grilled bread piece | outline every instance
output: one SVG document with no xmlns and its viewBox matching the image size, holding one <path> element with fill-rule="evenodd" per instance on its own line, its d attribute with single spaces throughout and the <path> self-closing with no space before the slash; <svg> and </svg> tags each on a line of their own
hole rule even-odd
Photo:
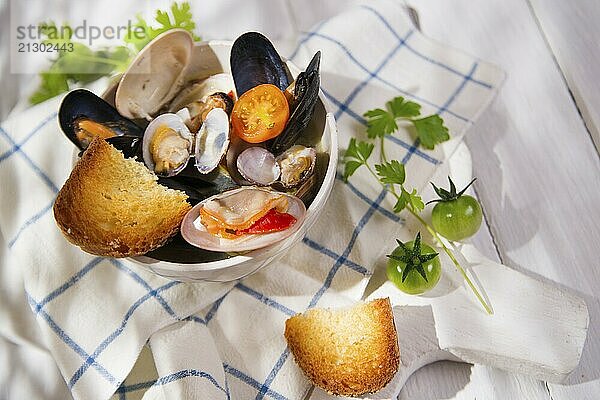
<svg viewBox="0 0 600 400">
<path fill-rule="evenodd" d="M 157 177 L 141 163 L 124 157 L 122 153 L 102 139 L 95 138 L 76 165 L 56 198 L 53 209 L 56 222 L 68 240 L 86 252 L 102 256 L 123 257 L 141 255 L 159 247 L 178 232 L 181 221 L 190 208 L 185 193 L 163 187 L 157 183 Z"/>
<path fill-rule="evenodd" d="M 352 307 L 335 310 L 325 309 L 312 309 L 286 320 L 285 337 L 298 365 L 313 383 L 332 394 L 347 396 L 357 396 L 378 391 L 384 387 L 394 376 L 399 366 L 399 349 L 390 301 L 386 298 L 358 304 Z"/>
</svg>

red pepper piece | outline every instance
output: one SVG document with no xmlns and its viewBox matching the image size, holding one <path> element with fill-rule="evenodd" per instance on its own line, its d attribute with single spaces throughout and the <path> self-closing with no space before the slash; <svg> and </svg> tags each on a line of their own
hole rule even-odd
<svg viewBox="0 0 600 400">
<path fill-rule="evenodd" d="M 261 234 L 282 231 L 292 226 L 296 221 L 295 217 L 287 213 L 283 213 L 279 212 L 275 209 L 271 209 L 267 214 L 255 222 L 250 228 L 236 232 L 236 235 L 251 234 Z"/>
</svg>

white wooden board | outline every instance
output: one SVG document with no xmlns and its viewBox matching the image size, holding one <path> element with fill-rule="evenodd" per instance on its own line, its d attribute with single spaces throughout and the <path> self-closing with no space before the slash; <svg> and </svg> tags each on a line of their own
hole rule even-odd
<svg viewBox="0 0 600 400">
<path fill-rule="evenodd" d="M 503 262 L 574 290 L 582 295 L 588 304 L 591 316 L 589 336 L 580 366 L 567 386 L 549 384 L 548 399 L 600 399 L 600 310 L 600 275 L 596 271 L 598 263 L 597 245 L 600 241 L 600 232 L 597 225 L 600 220 L 600 192 L 597 188 L 600 181 L 600 166 L 597 153 L 569 94 L 569 90 L 527 2 L 514 0 L 479 3 L 465 0 L 446 2 L 439 0 L 423 0 L 416 4 L 423 29 L 426 34 L 497 64 L 507 72 L 508 78 L 496 101 L 475 126 L 467 141 L 473 154 L 475 175 L 479 178 L 476 188 L 481 199 Z M 516 377 L 516 384 L 508 387 L 530 387 L 531 381 Z M 591 49 L 572 62 L 578 63 L 593 62 L 589 57 Z M 483 391 L 499 382 L 485 378 L 480 384 Z M 592 13 L 583 13 L 582 18 L 596 23 Z M 507 393 L 510 398 L 523 398 L 521 392 Z M 553 7 L 553 2 L 544 2 L 542 7 Z M 587 104 L 591 108 L 600 109 L 600 104 Z M 578 8 L 577 3 L 569 3 L 569 7 Z M 592 30 L 589 35 L 597 37 Z"/>
</svg>

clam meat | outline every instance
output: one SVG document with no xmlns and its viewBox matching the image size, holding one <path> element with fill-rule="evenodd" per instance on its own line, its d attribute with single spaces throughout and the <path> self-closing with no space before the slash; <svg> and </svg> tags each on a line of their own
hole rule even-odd
<svg viewBox="0 0 600 400">
<path fill-rule="evenodd" d="M 306 214 L 306 210 L 301 200 L 291 195 L 257 187 L 243 187 L 210 197 L 197 205 L 186 215 L 182 223 L 181 232 L 184 239 L 194 246 L 213 251 L 243 251 L 256 249 L 273 244 L 286 238 L 299 229 Z"/>
<path fill-rule="evenodd" d="M 299 145 L 295 145 L 288 149 L 277 158 L 277 163 L 281 170 L 281 175 L 280 180 L 282 185 L 286 188 L 293 188 L 304 182 L 313 172 L 315 167 L 317 155 L 315 148 L 310 148 Z"/>
<path fill-rule="evenodd" d="M 176 112 L 190 104 L 196 101 L 204 101 L 207 97 L 216 93 L 224 93 L 228 95 L 232 95 L 235 99 L 235 87 L 232 75 L 227 73 L 219 73 L 200 80 L 194 80 L 188 83 L 171 102 L 168 108 L 170 112 Z"/>
<path fill-rule="evenodd" d="M 201 100 L 195 101 L 187 105 L 186 108 L 189 113 L 189 121 L 188 126 L 192 132 L 197 132 L 205 121 L 209 113 L 215 108 L 219 108 L 225 111 L 227 115 L 230 115 L 233 109 L 234 102 L 225 92 L 218 92 L 205 97 Z"/>
<path fill-rule="evenodd" d="M 159 176 L 166 177 L 175 175 L 183 169 L 187 165 L 192 149 L 192 136 L 189 130 L 180 117 L 175 114 L 167 113 L 159 116 L 152 121 L 148 126 L 144 135 L 142 147 L 143 149 L 143 158 L 146 165 Z"/>
</svg>

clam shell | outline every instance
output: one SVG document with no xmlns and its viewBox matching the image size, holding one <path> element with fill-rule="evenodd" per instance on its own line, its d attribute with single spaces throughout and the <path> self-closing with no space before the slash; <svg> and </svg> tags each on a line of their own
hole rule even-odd
<svg viewBox="0 0 600 400">
<path fill-rule="evenodd" d="M 190 60 L 193 46 L 193 39 L 190 33 L 182 29 L 174 29 L 161 34 L 152 41 L 138 54 L 122 77 L 116 92 L 115 104 L 120 114 L 129 118 L 143 118 L 150 119 L 180 91 L 183 84 L 184 71 Z"/>
<path fill-rule="evenodd" d="M 170 112 L 177 112 L 189 104 L 195 101 L 202 100 L 208 96 L 218 92 L 228 93 L 232 91 L 235 95 L 235 87 L 232 75 L 227 73 L 219 73 L 202 80 L 191 82 L 185 87 L 179 93 L 172 101 L 169 107 Z"/>
<path fill-rule="evenodd" d="M 281 169 L 281 184 L 287 188 L 293 188 L 304 182 L 313 172 L 316 163 L 317 153 L 314 148 L 306 147 L 299 145 L 294 145 L 283 153 L 276 159 L 278 164 Z"/>
<path fill-rule="evenodd" d="M 275 159 L 274 155 L 267 150 L 261 147 L 250 147 L 242 152 L 237 158 L 236 164 L 239 172 L 247 181 L 260 186 L 268 186 L 274 183 L 279 178 L 281 171 L 279 166 Z"/>
<path fill-rule="evenodd" d="M 188 150 L 191 154 L 192 142 L 192 135 L 180 116 L 170 113 L 163 114 L 154 119 L 147 127 L 143 137 L 142 150 L 143 158 L 144 162 L 148 168 L 159 176 L 166 177 L 174 176 L 183 170 L 186 166 L 189 160 L 189 155 L 186 161 L 176 168 L 166 173 L 159 173 L 155 171 L 155 163 L 150 150 L 151 144 L 155 134 L 160 126 L 166 125 L 179 133 L 179 135 L 189 142 Z"/>
<path fill-rule="evenodd" d="M 297 231 L 303 223 L 306 213 L 306 209 L 302 201 L 298 197 L 283 193 L 277 193 L 287 197 L 288 201 L 288 208 L 287 212 L 296 218 L 296 223 L 288 229 L 283 231 L 264 234 L 256 234 L 244 235 L 234 239 L 227 239 L 216 236 L 207 232 L 199 217 L 200 210 L 206 202 L 220 196 L 230 195 L 245 190 L 256 190 L 269 191 L 266 189 L 251 187 L 244 187 L 213 196 L 201 202 L 195 206 L 187 213 L 182 222 L 181 227 L 181 233 L 184 239 L 193 246 L 207 250 L 222 252 L 240 252 L 253 250 L 269 246 L 287 238 Z"/>
<path fill-rule="evenodd" d="M 227 114 L 223 109 L 215 108 L 209 112 L 202 126 L 196 135 L 195 144 L 195 165 L 199 172 L 203 174 L 207 174 L 216 168 L 227 151 L 229 144 L 229 118 Z"/>
</svg>

